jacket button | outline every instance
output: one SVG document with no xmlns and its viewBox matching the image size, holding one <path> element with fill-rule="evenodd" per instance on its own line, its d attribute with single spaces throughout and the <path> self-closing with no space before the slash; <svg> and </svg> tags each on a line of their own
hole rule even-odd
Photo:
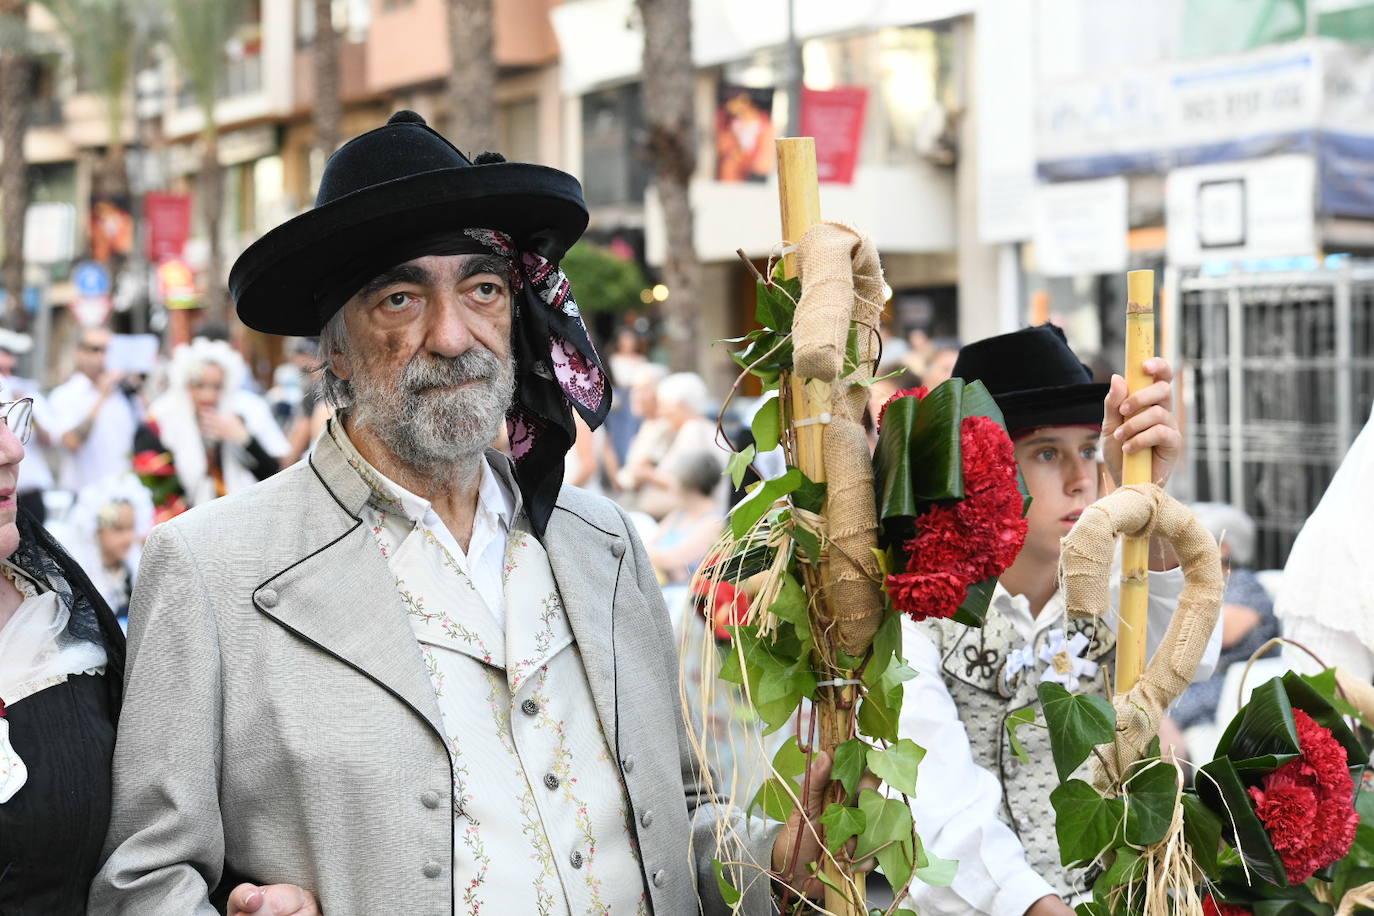
<svg viewBox="0 0 1374 916">
<path fill-rule="evenodd" d="M 666 871 L 661 869 L 653 873 L 652 881 L 655 887 L 661 888 L 666 882 Z"/>
<path fill-rule="evenodd" d="M 560 781 L 556 775 L 552 773 L 548 773 L 544 776 L 543 781 L 546 787 L 551 790 L 557 789 L 560 785 Z"/>
<path fill-rule="evenodd" d="M 268 588 L 264 588 L 258 592 L 258 602 L 262 608 L 274 608 L 278 603 L 278 594 L 274 589 Z"/>
<path fill-rule="evenodd" d="M 440 865 L 437 861 L 431 860 L 424 864 L 422 871 L 425 877 L 431 879 L 438 878 L 443 871 Z"/>
<path fill-rule="evenodd" d="M 438 808 L 440 800 L 438 793 L 431 791 L 427 791 L 422 794 L 421 799 L 422 803 L 426 808 L 433 809 Z"/>
<path fill-rule="evenodd" d="M 640 822 L 642 827 L 646 829 L 650 827 L 654 819 L 653 813 L 651 809 L 646 809 L 641 815 Z"/>
<path fill-rule="evenodd" d="M 584 862 L 583 856 L 580 851 L 574 851 L 570 857 L 570 866 L 575 869 L 580 869 Z"/>
<path fill-rule="evenodd" d="M 622 771 L 627 774 L 633 771 L 634 765 L 634 758 L 631 756 L 627 756 L 622 762 Z"/>
<path fill-rule="evenodd" d="M 621 540 L 618 539 L 612 542 L 611 551 L 614 557 L 619 558 L 623 557 L 625 550 L 625 543 Z"/>
<path fill-rule="evenodd" d="M 521 707 L 522 712 L 527 715 L 535 715 L 539 710 L 539 704 L 532 699 L 527 699 L 522 702 Z"/>
</svg>

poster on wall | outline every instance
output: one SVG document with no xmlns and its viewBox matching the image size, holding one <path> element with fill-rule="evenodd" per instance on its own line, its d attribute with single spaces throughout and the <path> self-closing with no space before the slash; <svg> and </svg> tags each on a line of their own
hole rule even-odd
<svg viewBox="0 0 1374 916">
<path fill-rule="evenodd" d="M 819 181 L 852 184 L 855 168 L 858 161 L 868 99 L 868 89 L 863 87 L 839 87 L 828 90 L 815 90 L 806 88 L 802 89 L 801 135 L 815 138 L 818 175 Z"/>
<path fill-rule="evenodd" d="M 774 88 L 743 87 L 722 83 L 718 89 L 715 119 L 716 181 L 727 182 L 764 181 L 774 171 L 776 133 L 772 118 Z"/>
<path fill-rule="evenodd" d="M 184 253 L 185 244 L 190 234 L 191 218 L 191 200 L 189 195 L 163 192 L 150 192 L 144 196 L 144 208 L 147 231 L 147 256 L 155 262 L 181 258 Z"/>
</svg>

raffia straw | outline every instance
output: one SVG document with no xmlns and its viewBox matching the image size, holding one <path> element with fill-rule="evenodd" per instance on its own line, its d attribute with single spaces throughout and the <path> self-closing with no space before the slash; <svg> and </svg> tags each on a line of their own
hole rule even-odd
<svg viewBox="0 0 1374 916">
<path fill-rule="evenodd" d="M 1357 908 L 1374 909 L 1374 881 L 1349 889 L 1342 898 L 1334 916 L 1353 916 Z"/>
</svg>

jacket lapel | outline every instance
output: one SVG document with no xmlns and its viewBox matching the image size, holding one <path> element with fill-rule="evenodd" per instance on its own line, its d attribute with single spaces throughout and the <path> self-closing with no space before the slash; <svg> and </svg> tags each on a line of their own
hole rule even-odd
<svg viewBox="0 0 1374 916">
<path fill-rule="evenodd" d="M 309 459 L 321 486 L 340 510 L 310 520 L 310 542 L 325 545 L 309 552 L 260 585 L 253 593 L 254 604 L 262 613 L 380 685 L 407 704 L 443 737 L 442 720 L 435 692 L 388 566 L 359 518 L 369 489 L 347 464 L 327 431 L 320 437 Z"/>
<path fill-rule="evenodd" d="M 569 624 L 576 639 L 592 694 L 609 746 L 616 747 L 616 678 L 612 623 L 625 547 L 624 539 L 564 507 L 560 499 L 546 528 L 544 545 Z"/>
</svg>

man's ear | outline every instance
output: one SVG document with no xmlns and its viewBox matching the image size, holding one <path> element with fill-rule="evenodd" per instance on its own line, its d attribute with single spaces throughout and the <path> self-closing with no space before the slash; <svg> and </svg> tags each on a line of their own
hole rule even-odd
<svg viewBox="0 0 1374 916">
<path fill-rule="evenodd" d="M 328 354 L 327 361 L 328 368 L 337 377 L 344 380 L 351 380 L 352 374 L 352 370 L 350 362 L 343 352 L 339 350 L 335 350 Z"/>
</svg>

